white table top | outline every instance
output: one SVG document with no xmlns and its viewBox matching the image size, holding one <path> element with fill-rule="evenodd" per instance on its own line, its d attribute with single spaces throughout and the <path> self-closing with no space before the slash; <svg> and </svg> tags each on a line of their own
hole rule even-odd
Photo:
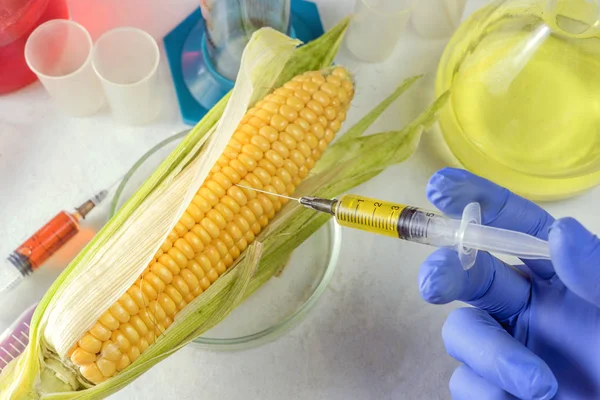
<svg viewBox="0 0 600 400">
<path fill-rule="evenodd" d="M 112 398 L 117 399 L 183 399 L 207 398 L 230 399 L 244 398 L 277 399 L 448 399 L 447 382 L 456 364 L 444 351 L 440 331 L 447 312 L 460 305 L 434 306 L 426 304 L 419 296 L 417 282 L 419 265 L 431 251 L 429 247 L 347 230 L 338 267 L 330 286 L 306 320 L 277 341 L 245 351 L 223 353 L 205 351 L 191 345 L 162 362 Z M 167 63 L 163 62 L 161 71 L 165 85 L 165 109 L 159 120 L 145 127 L 132 128 L 115 124 L 106 109 L 92 117 L 81 119 L 64 117 L 58 112 L 39 83 L 0 98 L 0 237 L 0 254 L 6 254 L 60 209 L 70 209 L 95 191 L 115 181 L 148 149 L 164 138 L 186 128 L 179 118 L 175 94 L 170 82 Z M 405 78 L 414 74 L 428 73 L 427 77 L 396 104 L 375 124 L 373 131 L 395 129 L 407 123 L 433 99 L 432 86 L 435 69 L 446 41 L 421 40 L 409 30 L 387 62 L 374 65 L 356 62 L 343 47 L 337 59 L 357 74 L 358 90 L 346 126 L 350 126 Z M 120 0 L 71 0 L 72 17 L 90 30 L 95 38 L 104 30 L 121 25 L 138 25 L 160 38 L 197 6 L 197 0 L 180 0 L 176 2 L 129 0 L 127 9 L 116 7 Z M 408 161 L 387 171 L 354 192 L 426 207 L 425 189 L 428 177 L 444 163 L 431 152 L 433 136 L 426 135 L 416 155 Z M 3 301 L 0 313 L 0 331 L 7 327 L 18 314 L 41 297 L 66 260 L 76 252 L 106 220 L 107 206 L 91 215 L 81 235 L 15 291 L 15 295 Z M 600 201 L 600 190 L 595 189 L 577 198 L 545 205 L 556 216 L 570 215 L 582 219 L 591 230 L 600 231 L 600 215 L 586 215 Z M 325 28 L 330 27 L 352 10 L 351 0 L 318 0 Z M 108 22 L 99 23 L 98 15 L 107 15 Z"/>
</svg>

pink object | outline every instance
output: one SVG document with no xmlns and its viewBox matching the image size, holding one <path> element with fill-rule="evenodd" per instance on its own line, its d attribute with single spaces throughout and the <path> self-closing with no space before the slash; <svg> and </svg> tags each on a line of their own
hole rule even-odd
<svg viewBox="0 0 600 400">
<path fill-rule="evenodd" d="M 25 43 L 33 30 L 42 23 L 52 19 L 65 19 L 69 17 L 68 7 L 65 0 L 0 0 L 0 94 L 8 93 L 24 87 L 36 80 L 36 75 L 30 70 L 25 61 L 24 52 Z"/>
<path fill-rule="evenodd" d="M 29 337 L 30 323 L 36 307 L 38 303 L 36 303 L 20 315 L 17 319 L 5 332 L 0 335 L 0 372 L 13 360 L 23 353 L 29 341 Z"/>
</svg>

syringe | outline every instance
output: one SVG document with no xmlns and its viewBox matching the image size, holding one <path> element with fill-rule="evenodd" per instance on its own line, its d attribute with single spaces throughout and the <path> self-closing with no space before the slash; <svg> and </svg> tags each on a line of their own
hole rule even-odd
<svg viewBox="0 0 600 400">
<path fill-rule="evenodd" d="M 43 263 L 79 232 L 79 222 L 95 207 L 108 196 L 108 190 L 102 190 L 94 196 L 75 209 L 75 212 L 71 213 L 64 211 L 60 212 L 9 255 L 0 265 L 0 294 L 14 287 L 17 283 L 40 267 Z"/>
<path fill-rule="evenodd" d="M 343 226 L 438 247 L 455 248 L 465 270 L 473 267 L 478 250 L 528 259 L 550 259 L 548 242 L 521 232 L 481 225 L 480 203 L 471 203 L 465 207 L 461 220 L 449 218 L 439 213 L 418 208 L 350 194 L 346 194 L 337 199 L 310 197 L 295 198 L 282 196 L 297 201 L 303 206 L 333 215 L 337 223 Z M 244 188 L 278 196 L 277 194 L 239 185 Z"/>
</svg>

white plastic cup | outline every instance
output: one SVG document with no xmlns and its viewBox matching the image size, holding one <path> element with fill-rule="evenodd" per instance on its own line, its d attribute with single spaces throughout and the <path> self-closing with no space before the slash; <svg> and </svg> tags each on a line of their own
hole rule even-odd
<svg viewBox="0 0 600 400">
<path fill-rule="evenodd" d="M 105 99 L 101 84 L 93 70 L 91 63 L 93 44 L 90 34 L 80 25 L 75 22 L 68 20 L 57 19 L 46 22 L 37 27 L 28 38 L 25 47 L 25 58 L 29 67 L 37 76 L 51 97 L 65 114 L 73 116 L 85 116 L 93 114 L 101 108 L 104 103 Z"/>
<path fill-rule="evenodd" d="M 466 6 L 466 0 L 419 0 L 415 5 L 412 16 L 412 24 L 419 35 L 426 38 L 439 39 L 450 37 L 459 26 Z"/>
<path fill-rule="evenodd" d="M 368 62 L 381 62 L 387 59 L 392 53 L 406 26 L 411 14 L 414 0 L 357 0 L 355 5 L 354 14 L 349 26 L 346 36 L 346 45 L 352 54 L 359 59 Z"/>
<path fill-rule="evenodd" d="M 129 27 L 124 27 L 111 30 L 103 34 L 97 41 L 94 48 L 92 62 L 93 67 L 100 79 L 114 118 L 120 122 L 131 125 L 139 125 L 147 123 L 156 118 L 161 108 L 160 95 L 158 89 L 158 78 L 157 74 L 160 57 L 158 45 L 151 35 L 140 29 Z"/>
</svg>

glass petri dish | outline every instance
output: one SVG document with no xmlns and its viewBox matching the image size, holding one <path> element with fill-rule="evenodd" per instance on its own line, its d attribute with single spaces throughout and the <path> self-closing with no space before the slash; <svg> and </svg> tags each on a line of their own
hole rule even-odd
<svg viewBox="0 0 600 400">
<path fill-rule="evenodd" d="M 212 350 L 238 350 L 256 346 L 275 339 L 302 321 L 317 302 L 329 284 L 337 264 L 341 245 L 341 229 L 332 219 L 293 252 L 287 265 L 279 275 L 272 278 L 250 296 L 219 324 L 194 340 L 193 345 Z M 169 137 L 152 148 L 137 161 L 127 173 L 117 189 L 111 203 L 110 218 L 127 201 L 158 166 L 176 147 L 189 130 L 186 130 Z"/>
</svg>

